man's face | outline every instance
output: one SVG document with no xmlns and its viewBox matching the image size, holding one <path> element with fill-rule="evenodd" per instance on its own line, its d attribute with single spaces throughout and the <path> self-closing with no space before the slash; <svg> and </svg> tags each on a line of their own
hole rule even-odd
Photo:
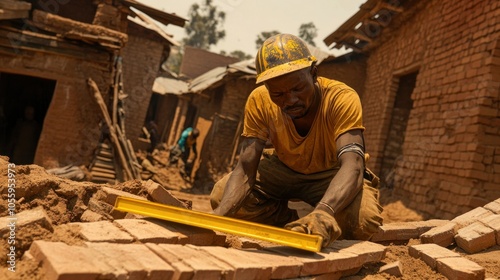
<svg viewBox="0 0 500 280">
<path fill-rule="evenodd" d="M 309 67 L 304 69 L 271 79 L 265 82 L 265 85 L 269 92 L 271 100 L 284 112 L 293 119 L 298 119 L 306 116 L 314 100 L 315 85 L 314 87 L 315 79 L 311 71 L 314 69 Z"/>
</svg>

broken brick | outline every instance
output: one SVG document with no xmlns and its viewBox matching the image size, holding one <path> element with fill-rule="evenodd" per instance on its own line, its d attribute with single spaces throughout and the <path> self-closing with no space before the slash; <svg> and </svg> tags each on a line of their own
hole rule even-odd
<svg viewBox="0 0 500 280">
<path fill-rule="evenodd" d="M 144 188 L 154 201 L 160 203 L 172 206 L 184 208 L 188 208 L 186 204 L 176 198 L 167 190 L 164 187 L 157 183 L 151 180 L 149 180 L 145 182 L 143 180 L 142 185 L 143 189 Z"/>
<path fill-rule="evenodd" d="M 28 210 L 23 211 L 14 216 L 8 216 L 0 218 L 0 236 L 2 236 L 6 233 L 10 231 L 10 227 L 9 226 L 10 222 L 15 222 L 16 231 L 26 226 L 33 225 L 38 225 L 52 232 L 53 232 L 52 222 L 43 208 L 41 206 L 36 208 Z"/>
<path fill-rule="evenodd" d="M 383 266 L 379 269 L 379 273 L 386 273 L 393 276 L 397 277 L 401 277 L 403 276 L 402 267 L 400 261 L 396 261 L 385 265 Z"/>
<path fill-rule="evenodd" d="M 422 243 L 433 243 L 441 246 L 446 247 L 450 245 L 454 242 L 454 237 L 456 234 L 456 223 L 450 222 L 449 223 L 433 228 L 426 232 L 421 235 L 420 239 Z"/>
<path fill-rule="evenodd" d="M 458 246 L 468 253 L 475 253 L 496 245 L 495 231 L 492 229 L 479 222 L 476 222 L 458 230 L 455 240 Z"/>
</svg>

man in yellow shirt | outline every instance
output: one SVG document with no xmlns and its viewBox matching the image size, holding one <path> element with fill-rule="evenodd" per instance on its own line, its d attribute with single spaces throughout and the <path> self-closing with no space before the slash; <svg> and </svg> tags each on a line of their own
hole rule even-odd
<svg viewBox="0 0 500 280">
<path fill-rule="evenodd" d="M 317 76 L 316 58 L 312 56 L 305 43 L 297 37 L 289 34 L 279 34 L 266 40 L 258 52 L 256 58 L 257 84 L 264 83 L 250 94 L 246 103 L 242 146 L 239 162 L 232 172 L 216 183 L 211 195 L 211 202 L 215 214 L 228 216 L 287 228 L 294 231 L 316 234 L 323 237 L 323 248 L 338 238 L 368 240 L 382 223 L 382 208 L 379 204 L 378 178 L 365 167 L 365 158 L 361 104 L 356 92 L 343 83 Z M 300 219 L 296 211 L 288 208 L 288 200 L 300 199 L 315 207 L 313 211 Z M 274 149 L 269 152 L 264 151 L 267 141 L 271 142 Z"/>
</svg>

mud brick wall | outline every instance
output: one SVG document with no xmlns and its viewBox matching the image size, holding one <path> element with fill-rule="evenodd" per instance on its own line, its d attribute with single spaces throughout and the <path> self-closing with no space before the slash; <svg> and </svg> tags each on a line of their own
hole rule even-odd
<svg viewBox="0 0 500 280">
<path fill-rule="evenodd" d="M 13 56 L 5 55 L 0 55 L 0 71 L 10 73 L 38 77 L 57 81 L 50 106 L 45 117 L 44 123 L 38 144 L 34 163 L 49 168 L 72 164 L 76 165 L 87 164 L 90 160 L 100 136 L 99 122 L 101 114 L 99 108 L 89 90 L 86 80 L 90 77 L 95 81 L 106 98 L 110 76 L 109 67 L 110 56 L 106 51 L 94 58 L 100 62 L 89 60 L 82 60 L 56 54 L 22 51 L 17 55 Z M 82 52 L 91 52 L 82 47 Z M 95 48 L 91 51 L 95 54 Z"/>
<path fill-rule="evenodd" d="M 331 61 L 323 62 L 318 65 L 318 75 L 324 77 L 340 81 L 346 84 L 355 90 L 359 94 L 357 95 L 363 96 L 366 77 L 366 56 L 360 54 L 350 53 L 343 56 L 337 58 Z"/>
<path fill-rule="evenodd" d="M 125 99 L 126 129 L 126 135 L 131 142 L 133 146 L 137 146 L 142 127 L 146 117 L 147 111 L 152 94 L 152 89 L 154 81 L 157 76 L 162 60 L 162 55 L 164 51 L 163 39 L 153 32 L 137 25 L 131 21 L 128 25 L 128 30 L 129 40 L 122 51 L 123 63 L 123 73 L 124 93 L 129 96 Z"/>
<path fill-rule="evenodd" d="M 380 173 L 391 127 L 391 119 L 400 77 L 418 71 L 415 88 L 411 96 L 413 103 L 407 124 L 402 153 L 394 167 L 394 181 L 395 193 L 410 198 L 410 207 L 424 212 L 433 217 L 448 219 L 500 197 L 500 115 L 499 111 L 500 65 L 500 22 L 498 18 L 500 11 L 500 2 L 493 0 L 424 1 L 404 12 L 399 21 L 396 17 L 384 31 L 383 43 L 371 51 L 367 63 L 365 91 L 362 99 L 366 129 L 365 138 L 370 147 L 371 159 L 367 165 Z"/>
</svg>

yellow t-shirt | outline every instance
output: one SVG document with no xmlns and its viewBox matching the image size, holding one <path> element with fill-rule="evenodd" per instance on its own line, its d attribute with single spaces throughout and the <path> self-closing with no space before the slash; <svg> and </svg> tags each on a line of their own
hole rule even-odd
<svg viewBox="0 0 500 280">
<path fill-rule="evenodd" d="M 337 151 L 335 142 L 339 135 L 354 129 L 364 129 L 362 122 L 362 108 L 358 94 L 351 88 L 341 82 L 320 77 L 318 81 L 321 95 L 321 104 L 308 135 L 303 137 L 298 134 L 290 117 L 283 112 L 277 105 L 272 102 L 265 86 L 258 87 L 251 93 L 246 103 L 244 125 L 242 136 L 258 138 L 265 141 L 269 139 L 272 143 L 279 159 L 286 165 L 294 171 L 305 174 L 310 174 L 334 168 L 337 164 Z"/>
</svg>

